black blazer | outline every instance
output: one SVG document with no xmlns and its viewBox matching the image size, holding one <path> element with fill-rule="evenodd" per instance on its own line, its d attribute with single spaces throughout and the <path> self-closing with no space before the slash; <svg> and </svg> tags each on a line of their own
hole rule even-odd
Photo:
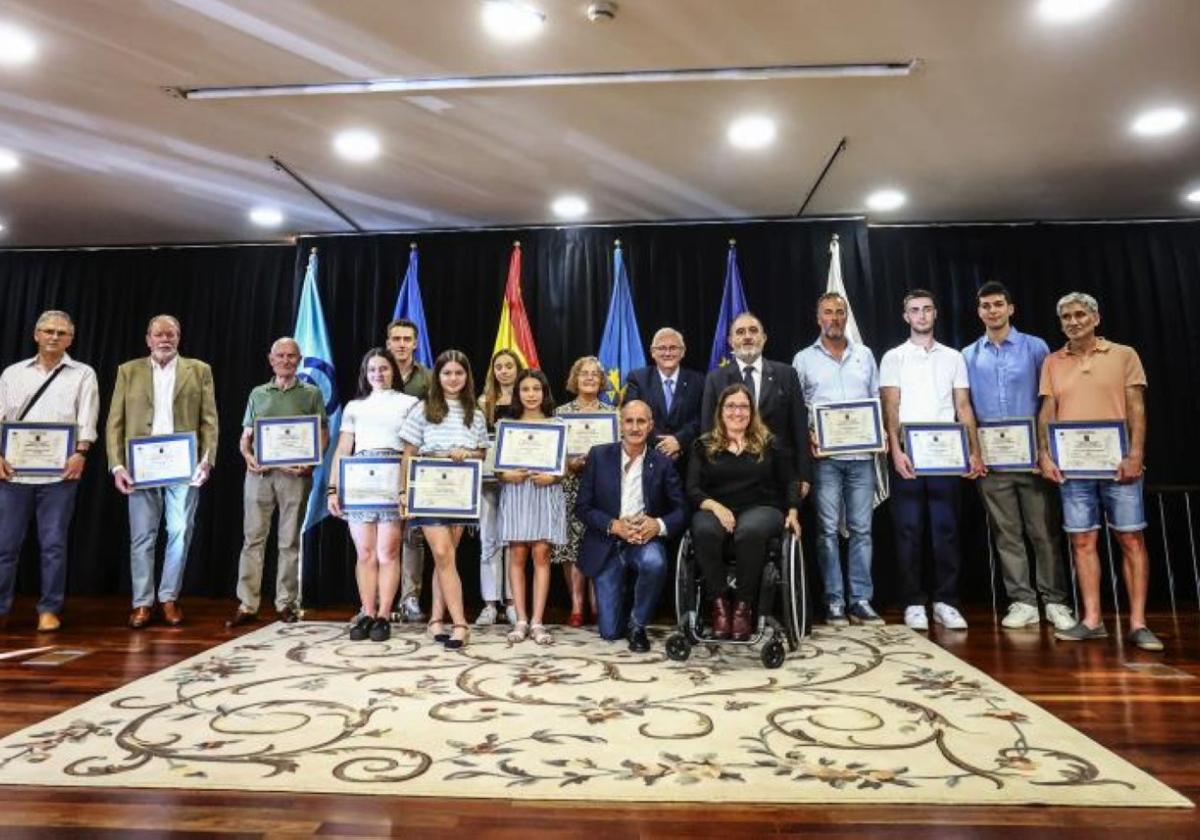
<svg viewBox="0 0 1200 840">
<path fill-rule="evenodd" d="M 675 393 L 670 411 L 666 412 L 664 389 L 655 364 L 630 371 L 623 402 L 639 399 L 651 406 L 654 422 L 654 443 L 660 436 L 671 435 L 676 437 L 684 454 L 699 434 L 701 409 L 704 387 L 704 376 L 698 372 L 681 368 L 677 371 Z"/>
<path fill-rule="evenodd" d="M 811 482 L 811 472 L 807 413 L 797 372 L 788 364 L 760 358 L 762 365 L 758 403 L 759 414 L 763 422 L 775 436 L 780 450 L 793 458 L 797 480 Z M 705 381 L 701 417 L 701 433 L 713 428 L 716 403 L 721 392 L 729 385 L 742 382 L 739 364 L 734 360 L 709 372 Z"/>
</svg>

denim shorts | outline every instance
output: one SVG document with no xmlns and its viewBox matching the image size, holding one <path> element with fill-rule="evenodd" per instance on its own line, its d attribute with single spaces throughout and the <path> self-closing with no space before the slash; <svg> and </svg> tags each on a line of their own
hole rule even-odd
<svg viewBox="0 0 1200 840">
<path fill-rule="evenodd" d="M 1102 508 L 1108 519 L 1108 526 L 1115 531 L 1128 532 L 1140 531 L 1146 528 L 1146 518 L 1143 497 L 1143 477 L 1134 482 L 1123 485 L 1110 479 L 1068 479 L 1061 487 L 1065 531 L 1069 533 L 1082 533 L 1100 529 L 1103 525 Z"/>
</svg>

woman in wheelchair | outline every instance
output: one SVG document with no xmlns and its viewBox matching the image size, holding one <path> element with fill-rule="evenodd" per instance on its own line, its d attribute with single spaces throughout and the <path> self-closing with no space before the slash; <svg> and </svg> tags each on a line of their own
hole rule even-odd
<svg viewBox="0 0 1200 840">
<path fill-rule="evenodd" d="M 756 602 L 769 541 L 785 526 L 796 535 L 800 532 L 798 513 L 800 500 L 791 459 L 780 453 L 771 433 L 760 420 L 751 393 L 744 384 L 733 384 L 720 393 L 712 430 L 695 441 L 688 464 L 686 487 L 689 500 L 696 509 L 691 528 L 696 558 L 703 576 L 705 597 L 710 600 L 712 634 L 717 638 L 748 641 L 754 628 L 753 606 Z M 727 580 L 723 552 L 731 540 L 736 563 L 736 592 L 732 608 L 726 594 Z"/>
</svg>

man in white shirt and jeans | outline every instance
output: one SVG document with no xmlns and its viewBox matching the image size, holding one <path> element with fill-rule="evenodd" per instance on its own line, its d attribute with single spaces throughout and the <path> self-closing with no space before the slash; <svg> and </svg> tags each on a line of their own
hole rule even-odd
<svg viewBox="0 0 1200 840">
<path fill-rule="evenodd" d="M 35 357 L 10 365 L 0 376 L 0 420 L 72 424 L 76 425 L 75 451 L 68 457 L 62 475 L 21 475 L 0 455 L 0 627 L 6 624 L 11 606 L 18 562 L 30 519 L 36 513 L 41 560 L 41 598 L 37 606 L 39 632 L 51 632 L 60 628 L 59 614 L 64 603 L 67 561 L 67 539 L 79 481 L 87 453 L 97 436 L 96 425 L 99 407 L 97 378 L 92 368 L 71 358 L 67 353 L 76 329 L 68 313 L 49 309 L 38 318 L 33 335 L 38 351 Z"/>
<path fill-rule="evenodd" d="M 903 300 L 903 317 L 910 327 L 909 340 L 885 353 L 880 368 L 880 390 L 894 471 L 891 484 L 891 507 L 895 531 L 899 589 L 905 623 L 913 629 L 928 630 L 927 597 L 921 578 L 925 515 L 927 511 L 933 538 L 933 620 L 949 629 L 966 629 L 967 622 L 957 608 L 961 557 L 959 542 L 960 477 L 956 476 L 917 476 L 902 445 L 901 423 L 960 422 L 966 426 L 970 450 L 969 479 L 984 474 L 970 398 L 967 369 L 961 352 L 935 341 L 933 333 L 937 317 L 936 302 L 931 292 L 914 288 Z"/>
</svg>

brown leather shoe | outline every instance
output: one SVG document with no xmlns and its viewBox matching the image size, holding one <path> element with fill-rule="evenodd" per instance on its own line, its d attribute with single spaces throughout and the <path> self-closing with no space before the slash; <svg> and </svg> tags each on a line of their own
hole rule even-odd
<svg viewBox="0 0 1200 840">
<path fill-rule="evenodd" d="M 132 610 L 128 623 L 130 628 L 135 629 L 141 629 L 145 627 L 150 623 L 152 615 L 151 607 L 146 606 L 136 607 Z"/>
<path fill-rule="evenodd" d="M 230 629 L 239 627 L 253 623 L 258 619 L 257 613 L 247 612 L 239 608 L 235 613 L 234 616 L 225 622 L 225 627 Z"/>
<path fill-rule="evenodd" d="M 730 629 L 731 625 L 728 599 L 721 597 L 713 598 L 711 616 L 712 634 L 715 639 L 726 639 L 730 637 Z"/>
<path fill-rule="evenodd" d="M 162 603 L 162 611 L 164 619 L 169 626 L 180 626 L 183 622 L 183 614 L 176 601 L 167 601 Z"/>
<path fill-rule="evenodd" d="M 49 612 L 39 613 L 37 628 L 38 632 L 54 632 L 60 629 L 61 623 L 58 617 L 54 614 Z"/>
<path fill-rule="evenodd" d="M 288 606 L 278 611 L 277 616 L 278 620 L 284 623 L 296 623 L 299 619 L 299 614 L 295 608 Z"/>
<path fill-rule="evenodd" d="M 753 627 L 753 615 L 750 605 L 743 601 L 738 601 L 735 605 L 733 611 L 731 636 L 736 641 L 746 641 L 750 638 Z"/>
</svg>

